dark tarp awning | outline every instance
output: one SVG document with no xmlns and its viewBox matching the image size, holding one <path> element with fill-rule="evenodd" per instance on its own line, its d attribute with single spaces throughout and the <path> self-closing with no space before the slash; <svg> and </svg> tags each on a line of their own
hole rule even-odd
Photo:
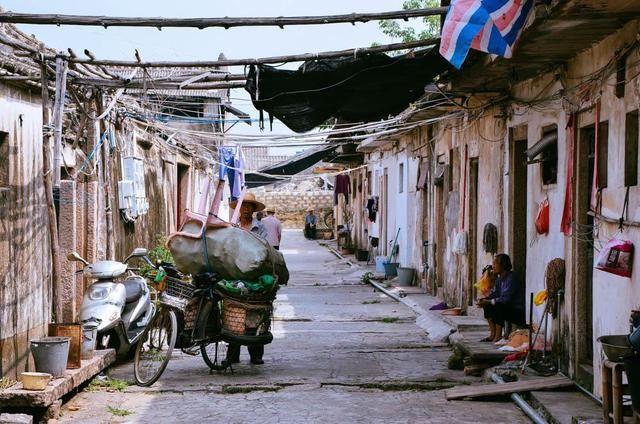
<svg viewBox="0 0 640 424">
<path fill-rule="evenodd" d="M 222 105 L 224 109 L 224 110 L 236 116 L 239 120 L 251 125 L 251 118 L 249 114 L 240 110 L 236 108 L 230 104 L 224 104 Z"/>
<path fill-rule="evenodd" d="M 258 110 L 267 112 L 281 121 L 294 132 L 306 132 L 324 123 L 332 117 L 351 122 L 367 122 L 380 120 L 399 113 L 424 94 L 424 87 L 449 68 L 450 64 L 438 53 L 438 45 L 430 49 L 394 57 L 383 54 L 371 54 L 360 57 L 310 61 L 303 63 L 297 71 L 283 70 L 267 65 L 251 66 L 245 88 L 250 94 L 254 105 Z"/>
<path fill-rule="evenodd" d="M 274 183 L 281 181 L 281 178 L 274 178 L 262 174 L 267 174 L 277 176 L 290 176 L 301 172 L 309 168 L 319 162 L 333 156 L 335 151 L 340 145 L 328 145 L 308 149 L 288 160 L 269 167 L 265 168 L 259 170 L 260 174 L 256 173 L 249 173 L 245 175 L 245 183 L 248 188 L 253 188 Z"/>
<path fill-rule="evenodd" d="M 525 151 L 525 153 L 528 159 L 531 160 L 541 153 L 544 149 L 553 144 L 557 142 L 558 136 L 556 131 L 552 131 L 547 133 L 536 143 L 531 147 Z"/>
</svg>

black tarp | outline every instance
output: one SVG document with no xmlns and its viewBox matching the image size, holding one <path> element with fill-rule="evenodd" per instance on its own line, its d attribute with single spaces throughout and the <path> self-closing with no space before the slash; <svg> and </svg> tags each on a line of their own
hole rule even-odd
<svg viewBox="0 0 640 424">
<path fill-rule="evenodd" d="M 306 132 L 326 122 L 332 117 L 351 122 L 368 122 L 380 120 L 399 113 L 425 93 L 423 88 L 451 66 L 439 53 L 437 47 L 394 57 L 383 54 L 372 54 L 346 58 L 308 61 L 301 65 L 298 70 L 283 70 L 267 65 L 251 66 L 245 88 L 250 94 L 254 105 L 258 110 L 267 112 L 278 119 L 295 132 Z"/>
<path fill-rule="evenodd" d="M 297 174 L 309 168 L 319 162 L 333 156 L 335 150 L 340 146 L 336 145 L 328 145 L 308 149 L 288 160 L 269 167 L 265 168 L 259 170 L 260 174 L 252 173 L 245 174 L 245 183 L 248 188 L 253 188 L 282 181 L 280 178 L 274 178 L 262 174 L 267 174 L 277 176 L 288 176 Z"/>
</svg>

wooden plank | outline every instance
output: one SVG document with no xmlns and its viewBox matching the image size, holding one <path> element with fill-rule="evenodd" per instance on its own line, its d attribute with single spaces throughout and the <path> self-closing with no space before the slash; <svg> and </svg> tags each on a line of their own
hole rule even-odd
<svg viewBox="0 0 640 424">
<path fill-rule="evenodd" d="M 499 384 L 488 384 L 469 386 L 458 386 L 446 391 L 446 400 L 452 400 L 511 394 L 513 393 L 524 392 L 535 390 L 542 390 L 573 386 L 574 382 L 568 378 L 563 376 L 555 376 L 553 377 L 546 377 L 514 382 Z"/>
<path fill-rule="evenodd" d="M 98 26 L 106 28 L 110 26 L 131 27 L 154 27 L 159 29 L 163 27 L 189 27 L 201 29 L 209 27 L 221 27 L 227 29 L 232 27 L 255 26 L 274 26 L 281 27 L 295 25 L 321 25 L 325 24 L 367 22 L 375 20 L 400 19 L 405 19 L 447 14 L 448 7 L 433 7 L 431 8 L 372 13 L 355 13 L 336 15 L 312 16 L 277 17 L 233 17 L 211 18 L 173 18 L 151 17 L 124 17 L 40 14 L 8 12 L 0 13 L 0 22 L 42 25 L 67 25 Z"/>
<path fill-rule="evenodd" d="M 0 390 L 0 407 L 47 407 L 100 372 L 116 360 L 115 350 L 110 349 L 96 351 L 91 359 L 83 360 L 81 368 L 77 369 L 66 369 L 64 377 L 53 379 L 43 391 L 23 390 L 21 382 L 5 390 Z"/>
</svg>

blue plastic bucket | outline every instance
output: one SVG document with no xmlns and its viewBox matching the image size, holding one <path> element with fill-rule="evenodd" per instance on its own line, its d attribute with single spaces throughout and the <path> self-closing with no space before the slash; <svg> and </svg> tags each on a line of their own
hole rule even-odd
<svg viewBox="0 0 640 424">
<path fill-rule="evenodd" d="M 384 256 L 377 256 L 375 259 L 375 271 L 378 273 L 385 273 L 384 263 L 385 264 L 386 263 L 386 259 L 388 259 Z"/>
</svg>

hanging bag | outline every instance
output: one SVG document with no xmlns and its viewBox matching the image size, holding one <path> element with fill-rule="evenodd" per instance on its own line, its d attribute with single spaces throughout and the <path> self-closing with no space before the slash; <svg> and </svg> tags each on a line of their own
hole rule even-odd
<svg viewBox="0 0 640 424">
<path fill-rule="evenodd" d="M 548 234 L 549 230 L 549 214 L 550 216 L 549 207 L 549 202 L 546 196 L 541 203 L 540 203 L 536 218 L 535 223 L 536 230 L 538 234 Z"/>
<path fill-rule="evenodd" d="M 630 241 L 613 238 L 603 247 L 597 257 L 595 268 L 607 272 L 621 276 L 630 278 L 632 273 L 632 266 L 634 247 L 633 243 Z"/>
</svg>

